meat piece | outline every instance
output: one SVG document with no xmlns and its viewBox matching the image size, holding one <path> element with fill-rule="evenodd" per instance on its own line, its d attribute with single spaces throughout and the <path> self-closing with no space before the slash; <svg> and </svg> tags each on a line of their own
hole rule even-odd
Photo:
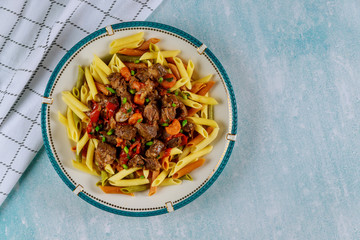
<svg viewBox="0 0 360 240">
<path fill-rule="evenodd" d="M 104 109 L 105 108 L 107 103 L 109 102 L 115 104 L 115 105 L 119 105 L 119 103 L 117 97 L 113 95 L 111 96 L 107 96 L 101 93 L 97 93 L 99 94 L 97 95 L 99 100 L 97 103 Z"/>
<path fill-rule="evenodd" d="M 160 119 L 160 115 L 158 107 L 157 108 L 156 103 L 155 101 L 151 101 L 144 109 L 143 114 L 146 119 L 151 122 L 154 122 L 159 120 Z"/>
<path fill-rule="evenodd" d="M 162 107 L 175 107 L 175 108 L 179 107 L 179 102 L 181 102 L 177 99 L 175 95 L 171 94 L 169 95 L 167 94 L 163 96 L 162 101 Z"/>
<path fill-rule="evenodd" d="M 188 113 L 186 106 L 180 101 L 178 101 L 179 105 L 179 108 L 177 110 L 177 115 L 180 117 L 178 118 L 183 118 L 187 117 Z"/>
<path fill-rule="evenodd" d="M 168 148 L 172 148 L 180 146 L 182 144 L 182 140 L 181 137 L 175 137 L 173 138 L 168 141 L 167 142 L 166 144 Z"/>
<path fill-rule="evenodd" d="M 150 74 L 147 69 L 143 68 L 145 69 L 139 69 L 135 75 L 135 77 L 141 81 L 141 82 L 145 82 L 146 80 L 150 79 Z"/>
<path fill-rule="evenodd" d="M 129 160 L 127 164 L 130 168 L 135 167 L 141 167 L 145 165 L 145 159 L 140 155 L 136 155 L 131 159 Z"/>
<path fill-rule="evenodd" d="M 161 98 L 157 90 L 155 89 L 151 92 L 149 92 L 147 98 L 149 98 L 150 101 L 156 101 L 160 99 Z"/>
<path fill-rule="evenodd" d="M 135 138 L 137 130 L 133 126 L 129 125 L 117 125 L 116 129 L 115 130 L 115 135 L 120 138 L 123 139 L 127 140 L 131 140 L 131 139 Z"/>
<path fill-rule="evenodd" d="M 153 80 L 157 80 L 161 77 L 162 77 L 168 73 L 166 70 L 161 64 L 157 63 L 148 68 L 148 73 L 149 71 L 150 76 Z"/>
<path fill-rule="evenodd" d="M 148 141 L 157 136 L 158 126 L 159 125 L 152 125 L 144 123 L 136 123 L 135 126 L 137 129 L 139 133 L 144 139 Z"/>
<path fill-rule="evenodd" d="M 138 91 L 137 93 L 141 95 L 140 97 L 144 99 L 145 98 L 150 94 L 148 93 L 151 93 L 156 86 L 156 85 L 153 81 L 149 80 L 148 79 L 145 83 L 145 86 Z"/>
<path fill-rule="evenodd" d="M 108 164 L 112 164 L 116 159 L 116 148 L 107 143 L 99 142 L 99 143 L 95 151 L 95 160 L 100 168 L 102 169 Z"/>
<path fill-rule="evenodd" d="M 161 111 L 161 121 L 164 123 L 169 123 L 173 120 L 175 119 L 176 115 L 176 108 L 172 107 L 165 107 L 167 108 L 162 108 Z"/>
<path fill-rule="evenodd" d="M 107 135 L 107 132 L 105 131 L 100 131 L 98 137 L 99 140 L 102 141 L 102 137 L 105 137 L 105 142 L 112 145 L 116 146 L 117 142 L 116 140 L 116 136 L 114 135 Z"/>
<path fill-rule="evenodd" d="M 191 138 L 193 137 L 193 133 L 195 129 L 195 125 L 193 123 L 189 122 L 187 122 L 187 124 L 182 128 L 185 133 L 187 133 L 188 137 Z"/>
<path fill-rule="evenodd" d="M 111 86 L 116 92 L 117 96 L 121 97 L 122 99 L 125 97 L 129 100 L 131 99 L 131 95 L 130 94 L 127 90 L 127 83 L 120 73 L 112 73 L 108 76 L 108 80 L 110 81 Z"/>
<path fill-rule="evenodd" d="M 153 158 L 144 158 L 145 162 L 146 162 L 145 165 L 146 169 L 149 169 L 153 171 L 160 170 L 161 165 L 160 164 L 157 159 Z"/>
<path fill-rule="evenodd" d="M 149 158 L 156 158 L 165 147 L 165 144 L 162 142 L 158 140 L 154 140 L 153 144 L 150 147 L 145 153 L 145 156 Z"/>
<path fill-rule="evenodd" d="M 115 116 L 115 120 L 118 122 L 124 122 L 128 120 L 129 118 L 133 113 L 132 104 L 130 102 L 126 102 L 124 105 L 123 103 L 119 110 L 116 114 Z"/>
</svg>

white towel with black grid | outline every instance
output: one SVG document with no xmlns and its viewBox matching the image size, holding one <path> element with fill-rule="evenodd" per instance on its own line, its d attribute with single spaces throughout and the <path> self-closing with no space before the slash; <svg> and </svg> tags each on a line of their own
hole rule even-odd
<svg viewBox="0 0 360 240">
<path fill-rule="evenodd" d="M 33 0 L 1 0 L 0 6 L 0 135 L 1 156 L 0 161 L 0 206 L 43 144 L 40 125 L 40 114 L 42 95 L 49 78 L 56 65 L 66 52 L 77 42 L 92 32 L 105 26 L 125 21 L 144 20 L 152 13 L 162 0 L 55 0 L 45 0 L 41 1 Z"/>
</svg>

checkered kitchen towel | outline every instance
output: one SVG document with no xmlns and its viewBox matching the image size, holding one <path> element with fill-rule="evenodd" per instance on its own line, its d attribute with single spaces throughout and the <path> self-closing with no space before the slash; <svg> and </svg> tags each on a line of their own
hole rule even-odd
<svg viewBox="0 0 360 240">
<path fill-rule="evenodd" d="M 0 149 L 0 206 L 43 144 L 40 125 L 40 118 L 41 98 L 48 80 L 57 63 L 74 44 L 92 32 L 105 26 L 125 21 L 145 20 L 163 0 L 18 0 L 0 0 L 0 7 Z"/>
</svg>

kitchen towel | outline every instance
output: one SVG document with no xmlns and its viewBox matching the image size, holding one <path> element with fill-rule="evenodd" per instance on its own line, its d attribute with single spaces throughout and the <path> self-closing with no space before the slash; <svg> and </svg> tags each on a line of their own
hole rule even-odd
<svg viewBox="0 0 360 240">
<path fill-rule="evenodd" d="M 0 5 L 0 143 L 1 148 L 0 165 L 0 206 L 43 144 L 40 125 L 41 105 L 42 96 L 49 78 L 57 63 L 72 46 L 87 35 L 96 30 L 112 24 L 128 21 L 145 20 L 163 0 L 18 0 L 1 0 Z"/>
</svg>

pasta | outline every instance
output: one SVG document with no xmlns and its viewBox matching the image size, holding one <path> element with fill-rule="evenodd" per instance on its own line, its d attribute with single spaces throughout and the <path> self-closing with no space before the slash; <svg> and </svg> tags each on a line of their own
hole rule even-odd
<svg viewBox="0 0 360 240">
<path fill-rule="evenodd" d="M 206 163 L 204 156 L 212 151 L 214 142 L 220 131 L 218 123 L 212 119 L 214 106 L 219 102 L 209 94 L 215 83 L 212 73 L 194 81 L 199 75 L 192 59 L 182 60 L 178 49 L 161 49 L 161 39 L 154 38 L 146 39 L 143 31 L 132 35 L 113 40 L 109 45 L 109 56 L 103 59 L 94 54 L 91 63 L 87 66 L 78 66 L 78 75 L 72 89 L 61 93 L 62 100 L 68 106 L 65 116 L 59 112 L 58 119 L 65 126 L 67 134 L 73 143 L 76 160 L 72 160 L 72 165 L 79 170 L 99 177 L 96 184 L 104 193 L 134 196 L 136 192 L 148 191 L 149 196 L 156 194 L 163 186 L 180 185 L 184 180 L 193 181 L 189 173 Z"/>
</svg>

